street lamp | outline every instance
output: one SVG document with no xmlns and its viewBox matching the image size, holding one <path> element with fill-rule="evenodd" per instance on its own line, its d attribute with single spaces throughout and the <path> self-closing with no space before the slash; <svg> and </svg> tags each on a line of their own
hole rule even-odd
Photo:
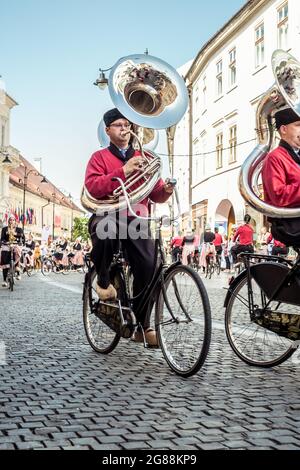
<svg viewBox="0 0 300 470">
<path fill-rule="evenodd" d="M 108 84 L 108 80 L 105 75 L 105 71 L 106 72 L 112 69 L 112 67 L 111 67 L 107 69 L 101 69 L 100 67 L 99 72 L 100 72 L 99 77 L 94 83 L 95 86 L 99 86 L 97 87 L 101 90 L 104 90 Z"/>
<path fill-rule="evenodd" d="M 53 186 L 53 191 L 54 191 L 51 195 L 53 199 L 52 204 L 53 202 L 53 210 L 52 231 L 52 238 L 54 241 L 55 225 L 55 202 L 58 198 L 57 197 L 57 193 L 56 188 L 57 187 Z M 61 201 L 65 200 L 65 198 L 63 197 L 61 197 Z"/>
<path fill-rule="evenodd" d="M 53 205 L 52 222 L 52 241 L 54 241 L 55 224 L 55 204 L 56 194 L 56 190 L 54 186 L 54 192 L 51 194 L 53 198 Z"/>
<path fill-rule="evenodd" d="M 11 164 L 12 163 L 10 159 L 9 158 L 8 154 L 6 154 L 4 159 L 2 163 L 5 164 Z"/>
<path fill-rule="evenodd" d="M 94 85 L 98 87 L 100 90 L 104 90 L 108 84 L 108 80 L 105 75 L 105 71 L 106 72 L 110 71 L 113 67 L 112 65 L 112 67 L 105 69 L 100 68 L 99 71 L 100 72 L 99 77 L 94 83 Z M 149 51 L 147 47 L 144 53 L 146 55 L 150 54 L 149 53 Z"/>
<path fill-rule="evenodd" d="M 37 170 L 31 169 L 28 172 L 27 169 L 29 168 L 22 163 L 23 164 L 20 165 L 24 167 L 24 171 L 23 190 L 23 207 L 22 224 L 22 228 L 24 232 L 25 220 L 25 207 L 26 197 L 26 193 L 28 178 L 31 173 L 37 175 L 35 176 L 39 176 L 39 172 Z M 42 183 L 47 183 L 47 181 L 45 177 L 43 175 L 41 182 Z"/>
<path fill-rule="evenodd" d="M 68 196 L 71 206 L 71 240 L 72 242 L 73 226 L 73 198 L 70 192 Z"/>
<path fill-rule="evenodd" d="M 65 196 L 68 199 L 71 206 L 71 227 L 70 232 L 71 238 L 72 240 L 73 223 L 73 197 L 70 192 L 69 192 L 64 188 L 58 188 Z"/>
<path fill-rule="evenodd" d="M 12 162 L 9 157 L 9 153 L 8 152 L 4 152 L 0 151 L 0 154 L 4 156 L 5 157 L 3 161 L 1 162 L 4 164 L 11 164 Z"/>
</svg>

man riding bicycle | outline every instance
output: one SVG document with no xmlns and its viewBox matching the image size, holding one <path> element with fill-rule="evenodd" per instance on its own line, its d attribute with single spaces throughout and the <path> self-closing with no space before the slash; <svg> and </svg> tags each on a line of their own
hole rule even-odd
<svg viewBox="0 0 300 470">
<path fill-rule="evenodd" d="M 140 235 L 136 234 L 142 224 L 125 212 L 115 212 L 110 220 L 103 214 L 94 214 L 89 221 L 89 231 L 93 245 L 91 257 L 97 272 L 97 284 L 96 291 L 101 301 L 116 300 L 117 293 L 110 280 L 109 270 L 114 254 L 117 249 L 116 233 L 105 230 L 106 224 L 109 228 L 111 220 L 116 224 L 119 239 L 122 239 L 122 245 L 126 251 L 133 274 L 133 296 L 135 297 L 147 286 L 155 267 L 155 246 L 148 229 L 148 222 L 145 230 L 140 230 Z M 118 182 L 111 181 L 113 177 L 119 177 L 124 181 L 131 175 L 142 171 L 144 161 L 141 153 L 133 148 L 129 131 L 132 124 L 115 108 L 105 113 L 103 118 L 106 128 L 106 132 L 110 139 L 109 147 L 94 153 L 91 158 L 86 169 L 85 184 L 88 191 L 94 198 L 99 199 L 109 196 L 119 186 Z M 138 215 L 145 216 L 149 215 L 149 207 L 150 201 L 161 203 L 165 202 L 173 192 L 173 187 L 160 179 L 157 183 L 149 196 L 139 203 L 135 209 Z M 156 332 L 150 328 L 150 305 L 146 306 L 144 311 L 134 311 L 138 301 L 133 301 L 133 307 L 134 313 L 143 326 L 148 344 L 157 346 Z M 142 342 L 143 338 L 142 332 L 137 332 L 134 337 L 135 341 Z M 135 225 L 137 229 L 133 235 L 131 228 Z"/>
<path fill-rule="evenodd" d="M 8 287 L 7 278 L 10 266 L 10 261 L 11 257 L 10 246 L 11 243 L 16 243 L 21 244 L 25 243 L 25 239 L 23 231 L 21 228 L 17 227 L 16 219 L 12 214 L 8 220 L 8 226 L 4 227 L 1 232 L 1 249 L 0 266 L 3 271 L 3 280 L 2 287 Z M 18 246 L 14 246 L 13 249 L 14 254 L 13 254 L 17 275 L 17 279 L 20 279 L 20 271 L 19 264 L 21 252 Z"/>
</svg>

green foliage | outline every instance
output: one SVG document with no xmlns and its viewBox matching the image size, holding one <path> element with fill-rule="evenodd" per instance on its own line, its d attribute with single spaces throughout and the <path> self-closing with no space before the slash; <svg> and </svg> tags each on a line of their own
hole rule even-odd
<svg viewBox="0 0 300 470">
<path fill-rule="evenodd" d="M 88 221 L 89 219 L 85 217 L 76 217 L 73 222 L 72 239 L 73 240 L 74 240 L 79 237 L 82 237 L 82 241 L 88 241 L 90 238 L 88 230 Z"/>
</svg>

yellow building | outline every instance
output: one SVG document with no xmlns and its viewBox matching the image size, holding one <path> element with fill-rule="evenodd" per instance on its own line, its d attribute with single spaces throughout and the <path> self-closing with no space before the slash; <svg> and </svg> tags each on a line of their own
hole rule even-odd
<svg viewBox="0 0 300 470">
<path fill-rule="evenodd" d="M 10 206 L 6 214 L 9 212 L 14 214 L 21 225 L 23 225 L 23 217 L 25 234 L 31 232 L 35 238 L 41 238 L 43 229 L 48 228 L 49 235 L 55 238 L 64 234 L 69 238 L 71 237 L 71 231 L 73 226 L 74 218 L 83 216 L 85 212 L 73 203 L 71 196 L 67 196 L 41 175 L 25 158 L 19 155 L 20 164 L 17 168 L 12 170 L 9 177 L 10 201 Z"/>
<path fill-rule="evenodd" d="M 31 232 L 36 239 L 40 239 L 46 230 L 51 236 L 57 237 L 65 234 L 70 237 L 74 219 L 84 215 L 84 211 L 74 204 L 71 197 L 64 194 L 54 185 L 48 181 L 21 155 L 19 151 L 10 145 L 10 110 L 19 104 L 6 93 L 4 83 L 0 76 L 0 228 L 5 225 L 10 214 L 14 214 L 20 226 L 24 226 L 25 234 Z"/>
</svg>

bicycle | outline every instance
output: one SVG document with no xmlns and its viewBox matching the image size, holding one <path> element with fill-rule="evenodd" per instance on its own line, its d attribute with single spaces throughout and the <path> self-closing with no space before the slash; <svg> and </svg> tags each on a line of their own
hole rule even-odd
<svg viewBox="0 0 300 470">
<path fill-rule="evenodd" d="M 10 255 L 9 267 L 7 277 L 7 279 L 10 291 L 14 290 L 15 279 L 16 273 L 16 265 L 14 257 L 15 252 L 15 248 L 18 244 L 19 243 L 12 242 L 11 243 L 7 243 L 8 247 L 9 247 Z"/>
<path fill-rule="evenodd" d="M 227 338 L 232 349 L 239 358 L 248 364 L 260 367 L 270 367 L 278 365 L 285 361 L 296 351 L 300 337 L 300 301 L 299 297 L 300 277 L 300 248 L 295 248 L 298 257 L 293 261 L 279 257 L 260 254 L 246 253 L 240 254 L 244 264 L 244 269 L 237 277 L 232 279 L 224 304 L 225 309 L 225 327 Z"/>
<path fill-rule="evenodd" d="M 164 217 L 142 218 L 133 212 L 123 181 L 118 178 L 114 178 L 120 184 L 130 212 L 132 216 L 140 219 L 153 220 L 157 223 L 157 236 L 155 242 L 155 256 L 161 260 L 156 268 L 148 285 L 138 296 L 139 304 L 137 310 L 141 310 L 149 301 L 155 308 L 155 329 L 157 333 L 159 345 L 166 361 L 170 368 L 177 374 L 184 377 L 188 377 L 196 373 L 202 366 L 207 356 L 209 348 L 211 335 L 211 316 L 209 300 L 204 286 L 198 274 L 192 269 L 177 262 L 169 266 L 166 262 L 166 257 L 162 242 L 161 231 Z M 118 294 L 117 302 L 104 302 L 99 300 L 95 288 L 97 275 L 94 267 L 89 260 L 89 270 L 85 277 L 83 293 L 83 321 L 88 342 L 97 353 L 108 354 L 114 350 L 121 338 L 131 339 L 134 333 L 140 331 L 144 339 L 144 347 L 148 347 L 142 325 L 138 322 L 132 309 L 133 299 L 130 284 L 130 274 L 119 240 L 119 248 L 113 259 L 110 271 L 110 278 Z M 175 189 L 176 200 L 179 207 L 178 195 Z"/>
<path fill-rule="evenodd" d="M 221 271 L 220 261 L 218 257 L 218 255 L 214 255 L 213 253 L 208 253 L 210 254 L 206 255 L 206 262 L 205 277 L 211 279 L 211 278 L 215 271 L 218 275 L 219 275 Z M 214 256 L 216 256 L 216 260 L 214 260 Z"/>
<path fill-rule="evenodd" d="M 194 270 L 198 272 L 200 269 L 199 258 L 199 253 L 198 251 L 194 251 L 191 255 L 188 256 L 188 261 L 189 261 L 188 265 Z"/>
<path fill-rule="evenodd" d="M 20 264 L 23 270 L 23 273 L 25 273 L 25 271 L 29 278 L 30 277 L 34 274 L 36 273 L 36 269 L 33 265 L 29 255 L 30 249 L 26 248 L 23 248 L 21 257 Z"/>
<path fill-rule="evenodd" d="M 64 266 L 60 264 L 57 263 L 55 257 L 53 253 L 51 253 L 47 255 L 42 257 L 41 271 L 44 276 L 48 276 L 51 272 L 57 274 L 61 273 L 65 275 L 69 274 L 69 273 L 71 269 L 72 263 L 69 259 L 68 264 L 69 265 Z"/>
</svg>

